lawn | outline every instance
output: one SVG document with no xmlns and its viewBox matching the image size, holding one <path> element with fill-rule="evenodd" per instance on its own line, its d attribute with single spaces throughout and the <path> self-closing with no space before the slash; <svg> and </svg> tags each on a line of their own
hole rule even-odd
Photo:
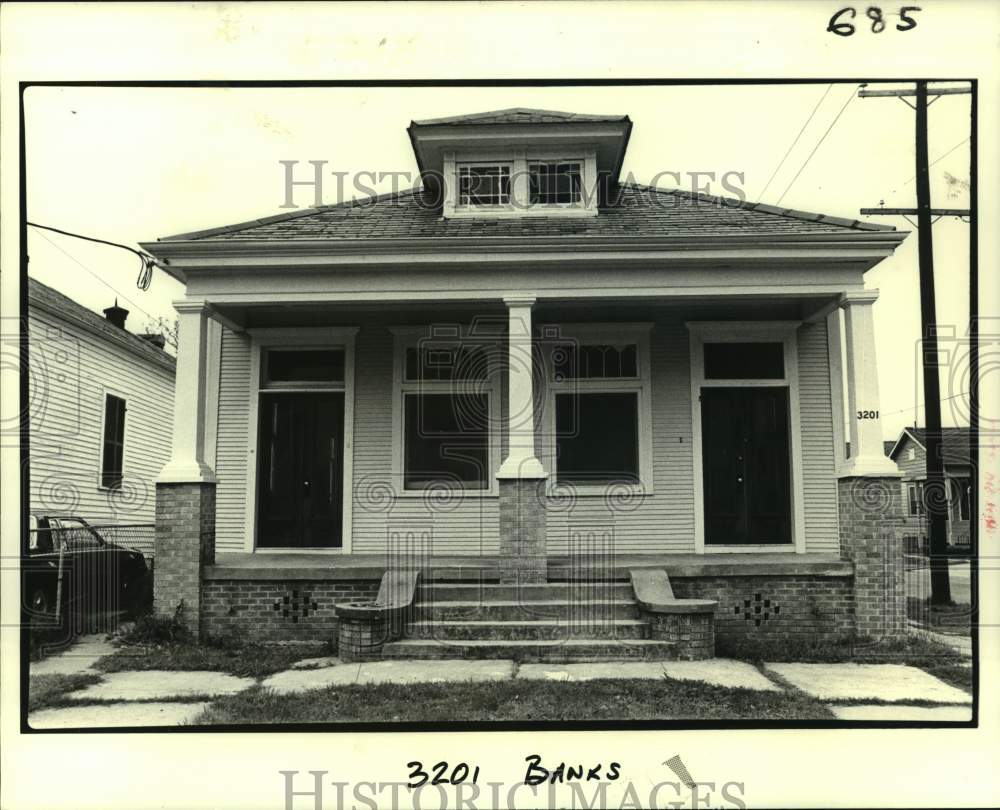
<svg viewBox="0 0 1000 810">
<path fill-rule="evenodd" d="M 236 695 L 218 699 L 194 722 L 198 724 L 277 723 L 423 722 L 557 721 L 568 722 L 611 720 L 799 720 L 830 719 L 834 717 L 822 703 L 799 693 L 774 693 L 712 686 L 699 682 L 663 680 L 593 680 L 585 682 L 558 682 L 515 680 L 490 683 L 401 685 L 395 684 L 340 686 L 282 695 L 257 687 Z"/>
<path fill-rule="evenodd" d="M 93 674 L 77 674 L 71 675 L 48 674 L 44 675 L 33 675 L 30 679 L 28 699 L 28 713 L 41 709 L 66 704 L 65 695 L 99 682 L 101 676 Z"/>
<path fill-rule="evenodd" d="M 928 598 L 907 597 L 907 617 L 927 630 L 949 635 L 971 636 L 971 605 L 959 603 L 947 605 L 932 605 Z"/>
</svg>

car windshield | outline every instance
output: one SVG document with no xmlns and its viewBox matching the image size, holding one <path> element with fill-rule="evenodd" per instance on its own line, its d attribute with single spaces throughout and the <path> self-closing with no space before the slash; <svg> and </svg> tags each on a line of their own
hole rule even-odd
<svg viewBox="0 0 1000 810">
<path fill-rule="evenodd" d="M 49 521 L 57 531 L 56 535 L 67 550 L 76 550 L 103 547 L 105 543 L 98 533 L 91 528 L 86 522 L 78 518 L 63 517 L 58 519 L 54 518 Z"/>
</svg>

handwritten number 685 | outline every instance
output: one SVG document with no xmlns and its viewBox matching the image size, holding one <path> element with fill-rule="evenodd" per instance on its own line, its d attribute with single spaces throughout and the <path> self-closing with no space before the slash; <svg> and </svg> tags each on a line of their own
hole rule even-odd
<svg viewBox="0 0 1000 810">
<path fill-rule="evenodd" d="M 831 17 L 826 30 L 839 36 L 847 37 L 853 35 L 856 29 L 854 24 L 840 19 L 846 15 L 852 20 L 858 15 L 854 7 L 844 7 Z M 871 21 L 870 30 L 874 33 L 880 33 L 885 29 L 886 23 L 881 8 L 872 6 L 866 9 L 865 14 Z M 908 13 L 912 12 L 921 11 L 921 7 L 902 7 L 899 11 L 900 22 L 894 27 L 899 31 L 906 31 L 916 27 L 917 21 Z"/>
</svg>

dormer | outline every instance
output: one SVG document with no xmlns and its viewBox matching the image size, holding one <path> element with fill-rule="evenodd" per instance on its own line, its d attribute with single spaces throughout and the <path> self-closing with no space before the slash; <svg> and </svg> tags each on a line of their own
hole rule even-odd
<svg viewBox="0 0 1000 810">
<path fill-rule="evenodd" d="M 412 121 L 408 130 L 425 190 L 439 203 L 443 218 L 507 218 L 549 216 L 595 217 L 606 198 L 607 189 L 617 183 L 632 123 L 627 116 L 603 116 L 518 108 L 455 117 Z"/>
</svg>

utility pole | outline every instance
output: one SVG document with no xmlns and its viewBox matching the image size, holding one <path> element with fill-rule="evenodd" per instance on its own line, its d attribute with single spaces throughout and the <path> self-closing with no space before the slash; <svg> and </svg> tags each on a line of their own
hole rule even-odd
<svg viewBox="0 0 1000 810">
<path fill-rule="evenodd" d="M 876 214 L 917 215 L 919 277 L 921 316 L 926 472 L 924 505 L 929 527 L 931 603 L 936 604 L 951 604 L 947 538 L 947 499 L 941 447 L 941 403 L 938 367 L 939 362 L 934 279 L 932 225 L 941 216 L 969 217 L 968 209 L 933 209 L 931 205 L 927 121 L 928 95 L 971 94 L 971 88 L 945 88 L 929 91 L 927 81 L 917 81 L 915 90 L 860 90 L 859 97 L 897 97 L 905 102 L 907 97 L 915 97 L 915 119 L 916 189 L 917 209 L 861 209 L 861 214 Z"/>
</svg>

